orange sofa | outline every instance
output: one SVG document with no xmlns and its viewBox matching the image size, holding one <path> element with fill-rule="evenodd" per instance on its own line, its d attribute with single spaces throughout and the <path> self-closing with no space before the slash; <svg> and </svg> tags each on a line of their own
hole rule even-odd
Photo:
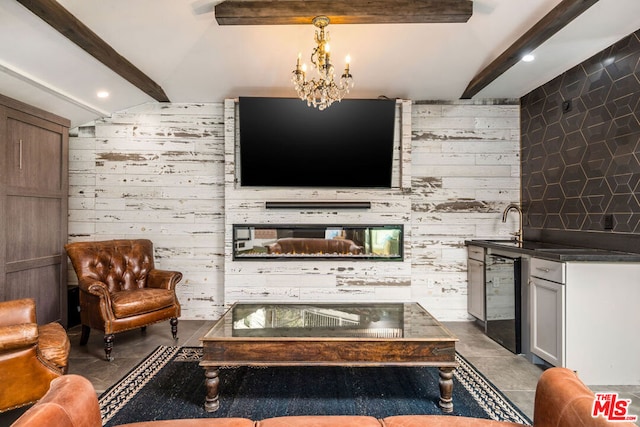
<svg viewBox="0 0 640 427">
<path fill-rule="evenodd" d="M 522 425 L 513 423 L 446 415 L 415 415 L 393 416 L 382 419 L 365 416 L 286 416 L 255 421 L 244 418 L 207 418 L 141 422 L 125 425 L 129 427 L 446 427 L 517 427 Z M 582 383 L 575 373 L 565 368 L 550 368 L 542 374 L 536 389 L 534 412 L 534 427 L 601 427 L 608 426 L 627 427 L 635 425 L 628 422 L 609 422 L 601 416 L 594 418 L 591 414 L 595 394 Z M 11 427 L 38 427 L 45 426 L 68 427 L 101 427 L 101 417 L 96 394 L 90 382 L 83 377 L 76 375 L 66 375 L 54 380 L 48 393 L 15 422 Z"/>
<path fill-rule="evenodd" d="M 352 240 L 344 239 L 303 238 L 280 238 L 273 243 L 266 246 L 268 254 L 306 254 L 310 255 L 321 254 L 361 254 L 363 247 L 355 244 Z"/>
</svg>

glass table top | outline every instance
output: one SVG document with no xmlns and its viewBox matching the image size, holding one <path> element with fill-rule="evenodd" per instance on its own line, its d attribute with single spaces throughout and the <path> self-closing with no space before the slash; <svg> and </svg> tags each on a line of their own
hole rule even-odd
<svg viewBox="0 0 640 427">
<path fill-rule="evenodd" d="M 455 337 L 418 303 L 316 303 L 294 304 L 239 304 L 232 306 L 202 339 L 202 341 L 240 338 L 244 337 L 258 339 L 279 338 L 304 339 L 323 338 L 416 340 L 445 340 L 458 341 Z"/>
</svg>

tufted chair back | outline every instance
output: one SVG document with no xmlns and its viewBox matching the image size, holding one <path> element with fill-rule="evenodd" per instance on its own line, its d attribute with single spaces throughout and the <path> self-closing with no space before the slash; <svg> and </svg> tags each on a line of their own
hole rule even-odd
<svg viewBox="0 0 640 427">
<path fill-rule="evenodd" d="M 145 288 L 149 272 L 154 269 L 153 246 L 151 240 L 139 239 L 137 240 L 116 240 L 105 242 L 84 242 L 82 246 L 77 246 L 69 250 L 83 251 L 77 270 L 79 280 L 99 281 L 105 283 L 110 293 Z"/>
<path fill-rule="evenodd" d="M 104 331 L 105 350 L 106 358 L 111 361 L 111 353 L 113 334 L 136 328 L 144 329 L 147 325 L 169 319 L 171 324 L 173 337 L 177 339 L 177 319 L 180 314 L 180 307 L 175 291 L 175 287 L 182 277 L 181 272 L 155 269 L 153 243 L 146 239 L 122 239 L 118 240 L 68 243 L 65 248 L 78 278 L 78 284 L 80 291 L 80 315 L 82 326 L 81 344 L 87 344 L 90 329 L 98 329 Z"/>
</svg>

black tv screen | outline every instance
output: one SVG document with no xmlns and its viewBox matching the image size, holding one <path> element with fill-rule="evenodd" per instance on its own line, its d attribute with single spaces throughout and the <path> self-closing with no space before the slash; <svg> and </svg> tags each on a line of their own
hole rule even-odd
<svg viewBox="0 0 640 427">
<path fill-rule="evenodd" d="M 240 185 L 245 186 L 319 187 L 354 188 L 389 188 L 392 184 L 392 174 L 395 110 L 396 100 L 379 99 L 349 99 L 334 103 L 323 111 L 307 106 L 306 102 L 299 99 L 281 98 L 240 97 L 239 102 L 240 161 Z"/>
</svg>

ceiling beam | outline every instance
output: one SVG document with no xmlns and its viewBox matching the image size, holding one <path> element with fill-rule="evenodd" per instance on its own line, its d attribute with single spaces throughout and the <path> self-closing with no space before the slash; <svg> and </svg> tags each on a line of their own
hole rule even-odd
<svg viewBox="0 0 640 427">
<path fill-rule="evenodd" d="M 473 2 L 469 0 L 354 0 L 345 1 L 325 0 L 264 0 L 258 1 L 236 0 L 228 0 L 215 5 L 215 16 L 219 25 L 270 25 L 311 24 L 313 18 L 319 15 L 329 16 L 331 24 L 372 24 L 395 23 L 450 23 L 467 22 L 473 13 Z"/>
<path fill-rule="evenodd" d="M 167 96 L 161 87 L 121 55 L 117 53 L 114 49 L 68 11 L 55 0 L 16 0 L 78 46 L 145 93 L 159 102 L 170 102 Z"/>
<path fill-rule="evenodd" d="M 460 99 L 470 99 L 518 62 L 524 55 L 532 52 L 577 17 L 597 2 L 599 0 L 562 0 L 559 4 L 515 42 L 498 57 L 474 77 L 468 85 Z"/>
</svg>

